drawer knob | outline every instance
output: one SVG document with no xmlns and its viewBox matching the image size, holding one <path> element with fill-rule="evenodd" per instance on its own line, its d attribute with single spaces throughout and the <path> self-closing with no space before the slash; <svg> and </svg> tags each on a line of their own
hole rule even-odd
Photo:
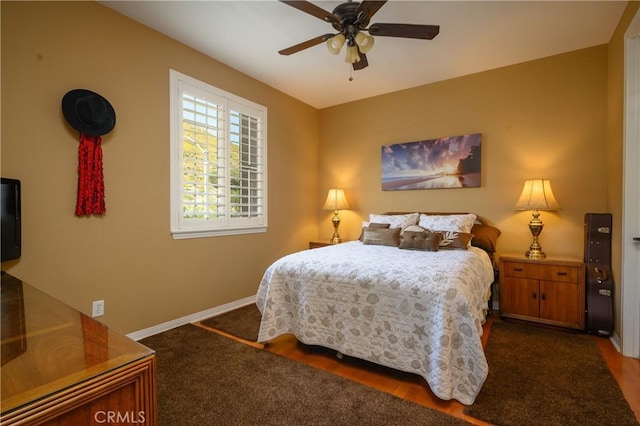
<svg viewBox="0 0 640 426">
<path fill-rule="evenodd" d="M 560 276 L 564 276 L 568 275 L 567 272 L 561 271 L 557 272 L 557 275 Z"/>
<path fill-rule="evenodd" d="M 523 270 L 524 269 L 520 267 L 516 267 L 515 269 L 514 267 L 514 271 L 518 272 L 522 272 Z"/>
</svg>

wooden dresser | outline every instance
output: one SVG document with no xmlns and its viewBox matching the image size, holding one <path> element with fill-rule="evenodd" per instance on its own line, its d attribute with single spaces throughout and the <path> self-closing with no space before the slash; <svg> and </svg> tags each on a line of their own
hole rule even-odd
<svg viewBox="0 0 640 426">
<path fill-rule="evenodd" d="M 154 351 L 124 336 L 114 332 L 104 325 L 8 274 L 3 273 L 1 288 L 1 400 L 0 425 L 33 425 L 38 424 L 79 426 L 83 425 L 116 424 L 157 425 L 156 393 L 156 361 Z"/>
<path fill-rule="evenodd" d="M 500 315 L 504 317 L 530 321 L 557 326 L 583 330 L 585 321 L 585 266 L 581 259 L 556 258 L 538 259 L 529 259 L 523 256 L 502 255 L 499 263 L 500 285 Z"/>
</svg>

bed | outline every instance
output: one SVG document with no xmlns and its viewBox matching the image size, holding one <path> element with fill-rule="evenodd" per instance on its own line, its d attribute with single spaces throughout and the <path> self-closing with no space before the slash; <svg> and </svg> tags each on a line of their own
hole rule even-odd
<svg viewBox="0 0 640 426">
<path fill-rule="evenodd" d="M 370 221 L 363 223 L 363 234 L 360 240 L 294 253 L 280 258 L 267 268 L 258 288 L 256 303 L 262 315 L 258 341 L 265 343 L 283 334 L 291 333 L 302 343 L 327 347 L 344 354 L 424 377 L 434 394 L 444 400 L 455 399 L 466 405 L 473 403 L 487 376 L 488 368 L 481 341 L 488 297 L 495 274 L 492 258 L 499 231 L 472 214 L 393 213 L 381 215 L 370 215 Z"/>
</svg>

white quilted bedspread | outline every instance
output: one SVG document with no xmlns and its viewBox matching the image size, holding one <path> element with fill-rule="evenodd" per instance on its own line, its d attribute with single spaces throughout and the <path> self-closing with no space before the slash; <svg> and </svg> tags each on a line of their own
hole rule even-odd
<svg viewBox="0 0 640 426">
<path fill-rule="evenodd" d="M 489 287 L 493 279 L 493 270 L 488 254 L 473 246 L 466 250 L 441 250 L 437 252 L 405 250 L 394 247 L 366 245 L 356 241 L 291 254 L 276 261 L 266 270 L 258 290 L 256 303 L 262 314 L 258 341 L 266 342 L 282 334 L 292 333 L 303 343 L 331 348 L 345 354 L 404 371 L 418 374 L 425 378 L 435 395 L 446 400 L 453 398 L 465 404 L 472 404 L 487 376 L 488 368 L 481 341 L 482 326 Z"/>
</svg>

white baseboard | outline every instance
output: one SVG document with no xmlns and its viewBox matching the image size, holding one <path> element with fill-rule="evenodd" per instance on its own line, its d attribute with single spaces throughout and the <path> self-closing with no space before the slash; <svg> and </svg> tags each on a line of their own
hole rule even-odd
<svg viewBox="0 0 640 426">
<path fill-rule="evenodd" d="M 622 353 L 621 348 L 621 344 L 620 337 L 614 332 L 612 333 L 612 337 L 611 335 L 610 340 L 613 345 L 619 353 Z"/>
<path fill-rule="evenodd" d="M 141 330 L 127 334 L 128 337 L 136 341 L 180 326 L 198 321 L 218 315 L 255 303 L 256 296 L 254 295 L 222 305 L 202 311 L 160 324 Z"/>
</svg>

